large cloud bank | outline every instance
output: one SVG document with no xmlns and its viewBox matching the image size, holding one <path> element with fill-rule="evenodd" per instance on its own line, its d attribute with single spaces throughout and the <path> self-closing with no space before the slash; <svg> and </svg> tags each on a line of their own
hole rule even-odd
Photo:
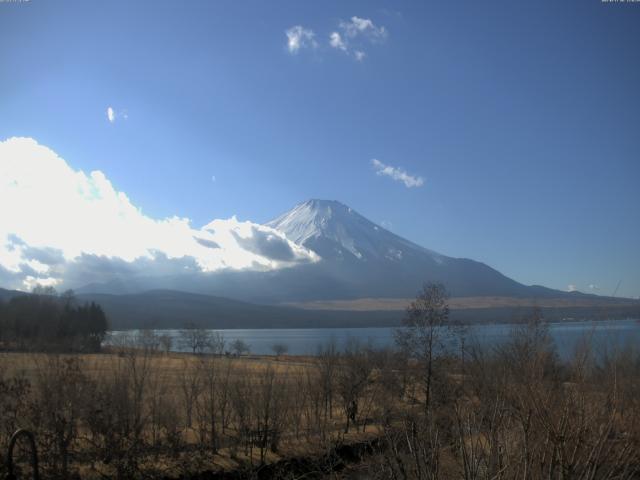
<svg viewBox="0 0 640 480">
<path fill-rule="evenodd" d="M 193 228 L 187 218 L 174 217 L 157 220 L 149 217 L 131 203 L 125 193 L 116 190 L 104 173 L 95 170 L 89 174 L 75 170 L 51 150 L 29 138 L 12 138 L 0 143 L 0 287 L 28 290 L 37 284 L 68 288 L 108 281 L 122 275 L 139 275 L 152 276 L 209 273 L 225 270 L 271 270 L 319 260 L 314 253 L 295 244 L 273 229 L 246 221 L 242 222 L 233 217 L 225 220 L 214 220 L 200 229 Z"/>
</svg>

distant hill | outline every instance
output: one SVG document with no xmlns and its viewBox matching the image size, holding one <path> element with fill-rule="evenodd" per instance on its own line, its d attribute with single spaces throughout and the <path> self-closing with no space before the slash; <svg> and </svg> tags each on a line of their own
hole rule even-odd
<svg viewBox="0 0 640 480">
<path fill-rule="evenodd" d="M 1 288 L 0 289 L 0 300 L 3 301 L 7 301 L 12 298 L 16 296 L 23 295 L 27 294 L 27 293 L 15 290 L 9 290 Z"/>
<path fill-rule="evenodd" d="M 80 301 L 94 301 L 102 306 L 110 320 L 112 329 L 147 328 L 180 328 L 189 323 L 208 328 L 316 328 L 339 327 L 384 326 L 397 325 L 401 317 L 401 312 L 393 311 L 384 311 L 364 312 L 307 310 L 288 307 L 255 304 L 219 297 L 169 290 L 156 290 L 135 294 L 116 295 L 106 294 L 82 294 L 77 296 Z"/>
<path fill-rule="evenodd" d="M 397 302 L 395 309 L 383 309 L 353 310 L 346 306 L 339 306 L 335 309 L 303 308 L 255 304 L 219 297 L 168 290 L 157 290 L 136 294 L 119 295 L 97 294 L 86 294 L 77 296 L 82 301 L 94 301 L 102 306 L 110 320 L 113 329 L 146 328 L 180 328 L 190 322 L 202 327 L 223 329 L 234 328 L 324 328 L 355 327 L 398 326 L 408 303 Z M 626 301 L 606 303 L 598 306 L 581 303 L 560 303 L 550 300 L 539 305 L 545 318 L 550 321 L 561 321 L 568 318 L 581 319 L 640 318 L 640 302 Z M 456 305 L 451 312 L 452 319 L 466 323 L 486 323 L 490 322 L 505 323 L 522 321 L 531 315 L 534 303 L 518 302 L 508 305 L 498 303 L 481 306 L 475 303 Z"/>
<path fill-rule="evenodd" d="M 386 327 L 399 325 L 409 299 L 373 300 L 322 303 L 316 302 L 297 307 L 285 306 L 261 305 L 220 297 L 170 290 L 156 290 L 133 294 L 78 294 L 78 302 L 95 302 L 102 306 L 110 323 L 110 328 L 115 330 L 151 328 L 158 329 L 179 329 L 190 323 L 205 328 L 227 329 L 233 328 L 310 328 L 367 327 Z M 570 318 L 581 319 L 640 318 L 640 302 L 612 299 L 599 305 L 555 299 L 540 303 L 527 298 L 512 302 L 508 299 L 486 302 L 486 297 L 481 304 L 478 299 L 452 299 L 451 319 L 467 323 L 506 323 L 522 321 L 530 315 L 534 305 L 541 307 L 544 317 L 550 321 L 562 321 Z M 23 292 L 0 289 L 0 299 L 7 301 L 13 296 L 29 294 Z"/>
</svg>

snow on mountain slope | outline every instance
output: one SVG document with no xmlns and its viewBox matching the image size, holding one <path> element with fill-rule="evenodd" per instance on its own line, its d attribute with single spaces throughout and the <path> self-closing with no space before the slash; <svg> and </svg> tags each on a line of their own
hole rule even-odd
<svg viewBox="0 0 640 480">
<path fill-rule="evenodd" d="M 427 256 L 437 263 L 444 263 L 449 258 L 419 246 L 394 234 L 370 221 L 349 207 L 337 201 L 332 201 L 312 199 L 297 205 L 292 209 L 266 225 L 285 234 L 287 238 L 298 244 L 313 250 L 325 260 L 349 259 L 349 255 L 358 260 L 372 262 L 372 261 L 397 262 L 416 255 Z"/>
</svg>

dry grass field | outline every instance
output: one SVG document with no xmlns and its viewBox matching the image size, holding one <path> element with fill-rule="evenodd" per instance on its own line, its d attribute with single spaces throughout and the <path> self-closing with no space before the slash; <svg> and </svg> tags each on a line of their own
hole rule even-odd
<svg viewBox="0 0 640 480">
<path fill-rule="evenodd" d="M 466 480 L 576 478 L 631 480 L 640 475 L 640 355 L 631 349 L 596 358 L 586 341 L 568 363 L 559 361 L 545 326 L 534 322 L 522 326 L 501 349 L 484 349 L 470 344 L 464 351 L 433 355 L 440 330 L 425 329 L 395 350 L 374 350 L 354 342 L 341 352 L 328 345 L 314 357 L 227 356 L 165 353 L 134 343 L 97 354 L 0 353 L 0 449 L 5 451 L 10 434 L 21 426 L 36 433 L 43 478 L 190 478 L 209 471 L 210 478 L 285 478 L 462 479 Z M 26 470 L 24 451 L 19 464 Z"/>
<path fill-rule="evenodd" d="M 547 298 L 523 298 L 513 297 L 483 296 L 481 297 L 453 297 L 449 299 L 449 308 L 458 310 L 473 309 L 502 308 L 531 308 L 535 307 L 562 308 L 576 307 L 585 308 L 637 305 L 639 301 L 630 299 L 605 297 Z M 411 302 L 411 298 L 362 298 L 350 300 L 324 300 L 305 302 L 286 303 L 289 306 L 313 310 L 384 311 L 404 311 Z"/>
<path fill-rule="evenodd" d="M 83 478 L 124 478 L 136 474 L 176 477 L 203 471 L 242 470 L 292 457 L 320 457 L 337 445 L 355 443 L 379 434 L 374 424 L 352 426 L 346 432 L 343 404 L 336 392 L 321 392 L 321 367 L 317 358 L 284 356 L 232 357 L 151 352 L 135 349 L 94 354 L 0 353 L 0 378 L 6 381 L 0 403 L 11 406 L 0 419 L 3 433 L 0 443 L 4 450 L 9 433 L 18 427 L 35 431 L 47 474 L 53 476 L 75 472 Z M 11 388 L 9 383 L 16 379 L 29 386 L 20 391 Z M 75 422 L 73 432 L 60 425 L 60 416 L 67 416 L 63 423 Z M 117 450 L 122 457 L 118 463 L 111 460 L 109 450 Z M 65 435 L 72 436 L 63 448 L 56 439 Z M 51 419 L 43 419 L 44 405 L 51 407 Z M 372 402 L 370 398 L 362 405 L 371 410 Z M 88 463 L 82 459 L 94 456 Z M 105 419 L 95 421 L 105 413 Z"/>
</svg>

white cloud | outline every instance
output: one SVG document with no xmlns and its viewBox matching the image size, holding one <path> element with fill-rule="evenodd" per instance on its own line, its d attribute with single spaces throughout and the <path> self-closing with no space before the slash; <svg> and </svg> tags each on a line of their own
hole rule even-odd
<svg viewBox="0 0 640 480">
<path fill-rule="evenodd" d="M 124 110 L 116 111 L 112 106 L 108 106 L 106 112 L 108 121 L 113 124 L 117 120 L 121 119 L 126 120 L 129 118 L 127 110 Z"/>
<path fill-rule="evenodd" d="M 595 284 L 589 284 L 588 287 L 590 290 L 595 291 L 599 290 L 599 286 Z"/>
<path fill-rule="evenodd" d="M 387 36 L 387 32 L 384 26 L 376 26 L 370 19 L 366 19 L 354 16 L 348 22 L 342 21 L 340 23 L 340 28 L 344 31 L 345 35 L 351 38 L 354 38 L 360 35 L 367 37 L 371 40 L 376 41 L 384 40 Z"/>
<path fill-rule="evenodd" d="M 287 47 L 290 53 L 295 54 L 302 48 L 316 48 L 318 45 L 315 39 L 315 34 L 311 29 L 307 29 L 299 25 L 296 25 L 286 30 L 285 33 L 287 37 Z"/>
<path fill-rule="evenodd" d="M 347 47 L 340 34 L 340 33 L 336 32 L 332 32 L 330 35 L 330 46 L 334 48 L 341 49 L 339 50 L 346 51 Z"/>
<path fill-rule="evenodd" d="M 366 56 L 363 46 L 368 43 L 378 43 L 384 41 L 387 36 L 387 32 L 385 28 L 381 26 L 376 26 L 371 20 L 354 16 L 348 21 L 340 21 L 339 26 L 342 33 L 335 31 L 329 35 L 329 45 L 334 48 L 340 50 L 353 57 L 358 61 L 363 61 Z"/>
<path fill-rule="evenodd" d="M 371 162 L 377 175 L 382 176 L 388 176 L 394 180 L 402 182 L 407 188 L 420 187 L 424 184 L 424 179 L 419 176 L 414 176 L 409 174 L 405 171 L 403 169 L 387 165 L 376 159 L 372 159 Z"/>
<path fill-rule="evenodd" d="M 212 272 L 225 269 L 244 269 L 269 270 L 317 260 L 315 254 L 289 241 L 280 233 L 268 227 L 237 219 L 215 220 L 200 229 L 193 228 L 188 218 L 175 217 L 154 219 L 144 214 L 141 209 L 133 205 L 125 193 L 115 189 L 104 173 L 96 170 L 88 174 L 72 168 L 51 150 L 29 138 L 12 138 L 0 143 L 0 205 L 4 205 L 0 214 L 0 281 L 10 288 L 28 288 L 35 283 L 64 285 L 74 287 L 96 271 L 95 264 L 127 272 L 139 268 L 147 272 L 183 271 Z M 66 276 L 74 276 L 76 284 L 71 286 Z"/>
<path fill-rule="evenodd" d="M 573 284 L 569 284 L 567 287 L 567 291 L 570 292 L 574 292 L 578 291 L 577 286 Z"/>
</svg>

